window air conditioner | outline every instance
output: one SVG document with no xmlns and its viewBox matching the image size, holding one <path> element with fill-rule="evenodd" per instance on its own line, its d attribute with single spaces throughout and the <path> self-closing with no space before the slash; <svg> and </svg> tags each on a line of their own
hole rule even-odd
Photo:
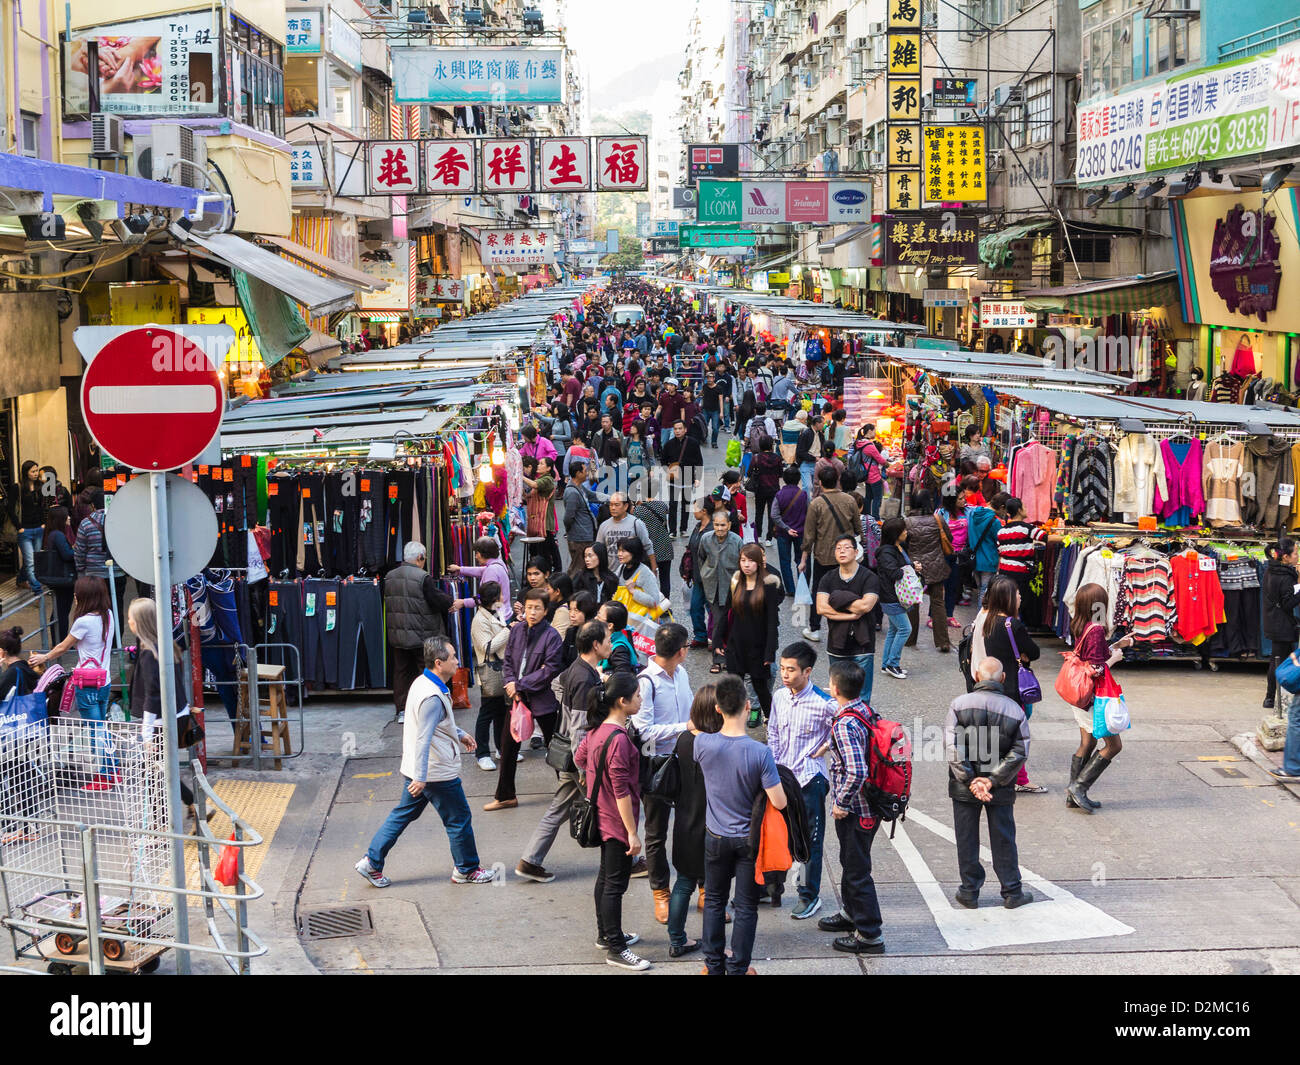
<svg viewBox="0 0 1300 1065">
<path fill-rule="evenodd" d="M 845 36 L 845 26 L 842 24 L 838 24 L 829 28 L 827 32 L 828 37 L 832 39 L 843 39 Z"/>
<path fill-rule="evenodd" d="M 885 35 L 887 28 L 885 22 L 874 22 L 869 24 L 868 31 L 870 36 L 877 37 Z"/>
<path fill-rule="evenodd" d="M 150 160 L 153 180 L 164 181 L 196 188 L 206 188 L 208 184 L 206 173 L 207 156 L 205 139 L 197 135 L 191 127 L 178 123 L 156 122 L 151 125 Z M 137 160 L 140 153 L 137 146 Z"/>
<path fill-rule="evenodd" d="M 853 47 L 854 50 L 862 51 L 871 47 L 871 38 L 867 37 L 854 38 Z"/>
<path fill-rule="evenodd" d="M 844 105 L 834 104 L 829 107 L 826 113 L 829 118 L 843 118 L 845 111 Z"/>
<path fill-rule="evenodd" d="M 124 153 L 124 126 L 122 117 L 114 114 L 94 113 L 91 117 L 91 157 L 97 159 L 114 159 L 122 157 Z"/>
<path fill-rule="evenodd" d="M 879 167 L 884 165 L 884 152 L 877 150 L 868 153 L 868 162 L 870 167 Z"/>
</svg>

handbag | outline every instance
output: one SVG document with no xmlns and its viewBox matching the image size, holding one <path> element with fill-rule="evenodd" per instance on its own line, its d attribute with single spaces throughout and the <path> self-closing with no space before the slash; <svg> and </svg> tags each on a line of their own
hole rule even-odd
<svg viewBox="0 0 1300 1065">
<path fill-rule="evenodd" d="M 1020 654 L 1012 630 L 1011 618 L 1006 618 L 1004 623 L 1011 646 L 1018 663 L 1017 683 L 1020 693 L 1022 704 L 1033 704 L 1041 701 L 1042 697 L 1041 686 L 1036 676 L 1031 669 L 1020 661 Z"/>
<path fill-rule="evenodd" d="M 1290 693 L 1295 694 L 1300 693 L 1300 661 L 1297 657 L 1297 652 L 1293 652 L 1288 657 L 1278 664 L 1276 668 L 1276 680 L 1278 685 Z"/>
<path fill-rule="evenodd" d="M 648 794 L 668 805 L 674 805 L 680 795 L 681 785 L 681 771 L 676 749 L 664 757 L 654 770 L 648 790 Z"/>
<path fill-rule="evenodd" d="M 1079 658 L 1076 650 L 1070 650 L 1062 653 L 1064 661 L 1055 683 L 1055 690 L 1062 700 L 1068 704 L 1083 709 L 1092 708 L 1096 686 L 1096 675 L 1092 666 Z"/>
<path fill-rule="evenodd" d="M 205 729 L 199 725 L 193 713 L 188 713 L 177 718 L 177 743 L 178 749 L 186 749 L 196 745 L 205 739 Z"/>
<path fill-rule="evenodd" d="M 54 587 L 71 587 L 76 580 L 75 562 L 65 560 L 56 549 L 35 551 L 35 565 L 38 582 Z"/>
<path fill-rule="evenodd" d="M 510 730 L 513 737 L 521 746 L 528 742 L 534 730 L 534 720 L 530 710 L 521 698 L 516 696 L 512 704 L 510 715 Z"/>
<path fill-rule="evenodd" d="M 471 705 L 468 691 L 469 679 L 469 668 L 462 666 L 457 669 L 453 675 L 451 686 L 452 710 L 460 710 L 469 709 Z"/>
<path fill-rule="evenodd" d="M 1096 686 L 1096 692 L 1093 704 L 1093 737 L 1100 738 L 1115 735 L 1131 727 L 1131 722 L 1122 690 L 1107 667 Z"/>
<path fill-rule="evenodd" d="M 71 676 L 71 687 L 75 689 L 97 689 L 106 686 L 109 682 L 108 672 L 102 665 L 101 660 L 93 659 L 94 666 L 80 664 L 73 669 Z M 109 623 L 105 620 L 102 641 L 106 651 L 108 646 Z"/>
<path fill-rule="evenodd" d="M 900 576 L 895 582 L 895 592 L 897 600 L 900 606 L 907 607 L 917 606 L 921 603 L 923 596 L 923 586 L 914 566 L 909 562 L 904 563 L 900 572 Z"/>
<path fill-rule="evenodd" d="M 573 774 L 577 772 L 576 764 L 573 759 L 573 748 L 571 739 L 557 731 L 552 737 L 546 748 L 545 759 L 546 764 L 558 773 Z"/>
<path fill-rule="evenodd" d="M 597 803 L 602 780 L 605 773 L 607 752 L 617 732 L 612 730 L 600 752 L 590 796 L 581 788 L 573 800 L 570 819 L 570 835 L 581 848 L 599 848 L 603 842 L 600 830 Z"/>
<path fill-rule="evenodd" d="M 47 719 L 47 696 L 44 690 L 22 695 L 22 676 L 19 672 L 12 688 L 0 705 L 0 736 L 8 731 L 34 724 L 44 723 Z"/>
</svg>

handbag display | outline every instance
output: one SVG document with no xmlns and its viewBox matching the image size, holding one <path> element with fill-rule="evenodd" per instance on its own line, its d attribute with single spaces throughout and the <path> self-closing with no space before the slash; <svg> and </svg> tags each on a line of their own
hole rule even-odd
<svg viewBox="0 0 1300 1065">
<path fill-rule="evenodd" d="M 1093 737 L 1100 738 L 1115 735 L 1130 728 L 1131 722 L 1122 690 L 1107 667 L 1097 684 L 1093 707 Z"/>
<path fill-rule="evenodd" d="M 573 800 L 570 819 L 570 835 L 581 848 L 599 848 L 603 842 L 599 826 L 598 809 L 597 805 L 602 779 L 605 773 L 607 753 L 610 745 L 617 733 L 612 730 L 601 750 L 595 770 L 596 774 L 590 796 L 581 788 Z"/>
<path fill-rule="evenodd" d="M 1020 661 L 1020 654 L 1012 630 L 1012 623 L 1010 618 L 1006 618 L 1004 622 L 1009 640 L 1018 663 L 1017 684 L 1020 692 L 1022 704 L 1033 704 L 1041 701 L 1042 697 L 1041 686 L 1036 676 L 1031 669 Z"/>
</svg>

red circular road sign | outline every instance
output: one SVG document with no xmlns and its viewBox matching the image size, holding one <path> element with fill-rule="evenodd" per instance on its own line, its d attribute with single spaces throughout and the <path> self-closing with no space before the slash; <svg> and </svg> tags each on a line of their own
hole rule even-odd
<svg viewBox="0 0 1300 1065">
<path fill-rule="evenodd" d="M 142 327 L 125 332 L 109 341 L 92 360 L 83 377 L 81 396 L 84 421 L 102 450 L 125 465 L 140 470 L 170 470 L 190 463 L 208 447 L 219 429 L 225 404 L 223 383 L 211 358 L 195 343 L 166 327 Z"/>
</svg>

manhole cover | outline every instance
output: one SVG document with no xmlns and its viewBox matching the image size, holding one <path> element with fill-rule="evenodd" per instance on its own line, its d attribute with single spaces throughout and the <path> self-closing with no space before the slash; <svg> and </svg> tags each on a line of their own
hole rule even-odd
<svg viewBox="0 0 1300 1065">
<path fill-rule="evenodd" d="M 301 912 L 298 916 L 298 932 L 300 937 L 307 940 L 319 940 L 372 934 L 374 930 L 372 914 L 369 906 L 347 906 Z"/>
<path fill-rule="evenodd" d="M 1211 759 L 1179 762 L 1182 766 L 1204 783 L 1212 787 L 1256 787 L 1277 784 L 1251 762 L 1234 758 L 1215 758 Z"/>
</svg>

